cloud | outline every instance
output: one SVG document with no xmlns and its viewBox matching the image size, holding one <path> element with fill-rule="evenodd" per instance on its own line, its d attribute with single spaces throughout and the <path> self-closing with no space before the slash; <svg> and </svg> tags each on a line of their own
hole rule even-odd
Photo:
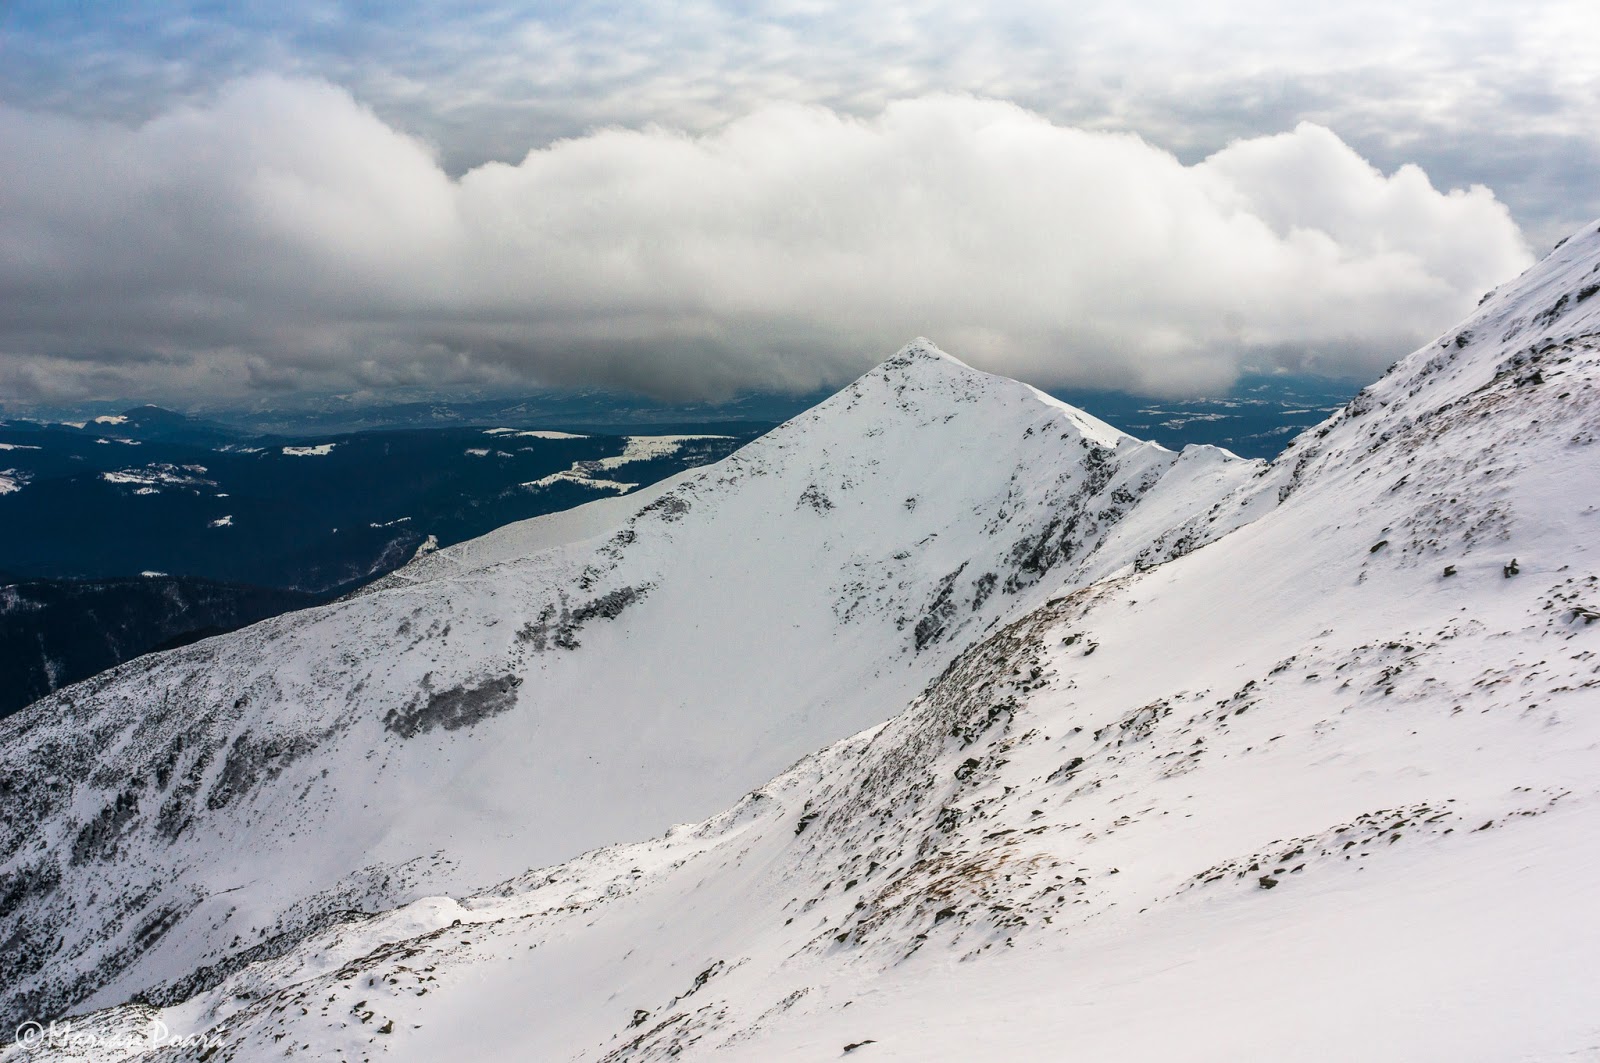
<svg viewBox="0 0 1600 1063">
<path fill-rule="evenodd" d="M 423 381 L 508 389 L 540 383 L 617 385 L 680 398 L 838 383 L 922 333 L 976 364 L 1045 385 L 1107 385 L 1171 394 L 1224 386 L 1244 364 L 1369 375 L 1465 313 L 1483 291 L 1528 265 L 1529 252 L 1504 206 L 1485 188 L 1440 192 L 1412 165 L 1383 175 L 1327 129 L 1314 125 L 1236 142 L 1192 166 L 1132 135 L 1071 129 L 1007 102 L 941 95 L 895 102 L 867 120 L 816 107 L 774 104 L 698 137 L 662 129 L 604 129 L 450 177 L 431 147 L 391 127 L 341 89 L 320 81 L 263 77 L 234 81 L 210 103 L 177 107 L 137 127 L 0 108 L 0 392 L 35 401 L 98 397 L 228 398 L 260 390 L 370 388 Z"/>
<path fill-rule="evenodd" d="M 777 102 L 816 104 L 856 117 L 875 117 L 892 101 L 951 91 L 1013 101 L 1064 125 L 1135 132 L 1193 162 L 1237 139 L 1290 128 L 1303 119 L 1328 126 L 1386 172 L 1415 161 L 1445 187 L 1489 184 L 1543 247 L 1600 212 L 1600 128 L 1592 119 L 1600 100 L 1600 24 L 1588 0 L 1348 0 L 1336 5 L 1286 7 L 1266 0 L 1074 0 L 997 0 L 981 5 L 943 0 L 889 0 L 864 6 L 801 0 L 698 0 L 693 4 L 633 5 L 622 19 L 611 5 L 397 0 L 377 6 L 289 0 L 269 5 L 199 4 L 184 0 L 124 0 L 110 17 L 100 6 L 17 0 L 0 6 L 0 98 L 34 110 L 141 121 L 180 101 L 203 101 L 230 79 L 261 72 L 326 79 L 350 89 L 392 125 L 428 139 L 451 174 L 603 126 L 664 126 L 703 134 Z"/>
</svg>

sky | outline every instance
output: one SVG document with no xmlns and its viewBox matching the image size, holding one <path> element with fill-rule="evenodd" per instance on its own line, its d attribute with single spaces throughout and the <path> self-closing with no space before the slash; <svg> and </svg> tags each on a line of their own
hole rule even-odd
<svg viewBox="0 0 1600 1063">
<path fill-rule="evenodd" d="M 1049 387 L 1109 387 L 1167 396 L 1219 392 L 1245 369 L 1366 378 L 1445 328 L 1600 208 L 1600 15 L 1589 2 L 1354 1 L 1313 11 L 1271 2 L 896 3 L 841 5 L 800 0 L 676 4 L 0 3 L 0 410 L 121 402 L 280 404 L 327 392 L 380 400 L 402 388 L 509 394 L 546 386 L 613 386 L 681 400 L 839 385 L 921 334 L 971 363 Z"/>
</svg>

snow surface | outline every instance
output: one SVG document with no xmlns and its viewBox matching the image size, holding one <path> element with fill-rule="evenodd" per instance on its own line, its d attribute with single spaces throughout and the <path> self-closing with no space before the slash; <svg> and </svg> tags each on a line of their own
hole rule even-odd
<svg viewBox="0 0 1600 1063">
<path fill-rule="evenodd" d="M 515 438 L 533 438 L 549 440 L 564 440 L 588 438 L 588 436 L 559 431 L 543 430 L 520 430 L 502 427 L 486 429 L 484 434 L 509 436 Z"/>
<path fill-rule="evenodd" d="M 575 467 L 544 476 L 535 480 L 524 482 L 519 486 L 532 489 L 545 488 L 560 483 L 571 483 L 599 490 L 612 490 L 620 494 L 627 493 L 637 487 L 637 483 L 619 481 L 595 476 L 592 473 Z M 584 462 L 583 465 L 597 465 L 597 462 Z"/>
<path fill-rule="evenodd" d="M 432 556 L 376 592 L 123 667 L 0 725 L 10 797 L 5 848 L 16 954 L 5 973 L 9 1016 L 103 1009 L 75 1021 L 105 1057 L 153 1018 L 178 1037 L 216 1040 L 229 1058 L 772 1059 L 1584 1059 L 1600 1054 L 1600 917 L 1591 885 L 1600 869 L 1600 462 L 1600 231 L 1592 226 L 1265 466 L 1202 447 L 1174 456 L 916 343 L 826 403 L 724 460 L 629 497 L 531 522 Z"/>
<path fill-rule="evenodd" d="M 620 481 L 597 474 L 610 472 L 629 464 L 668 457 L 674 454 L 687 442 L 706 439 L 724 439 L 728 436 L 681 434 L 677 435 L 636 436 L 624 437 L 624 449 L 620 454 L 598 459 L 576 462 L 568 469 L 521 484 L 524 488 L 537 489 L 565 482 L 600 490 L 611 490 L 624 494 L 638 487 L 637 483 Z M 548 439 L 552 433 L 538 433 Z"/>
<path fill-rule="evenodd" d="M 157 463 L 144 467 L 102 472 L 99 478 L 108 483 L 123 486 L 135 486 L 141 488 L 134 493 L 141 494 L 158 493 L 161 487 L 195 488 L 205 486 L 215 487 L 217 482 L 204 478 L 207 467 L 195 464 L 177 465 L 166 463 Z"/>
<path fill-rule="evenodd" d="M 476 539 L 441 549 L 424 560 L 419 560 L 357 592 L 363 595 L 395 586 L 412 584 L 452 574 L 524 558 L 596 537 L 616 529 L 643 507 L 668 491 L 674 482 L 693 478 L 693 471 L 687 471 L 672 480 L 663 481 L 629 498 L 601 498 L 574 508 L 510 524 Z"/>
<path fill-rule="evenodd" d="M 326 443 L 317 445 L 305 446 L 286 446 L 280 449 L 284 456 L 328 456 L 338 444 L 334 443 Z"/>
<path fill-rule="evenodd" d="M 730 437 L 720 435 L 694 434 L 679 434 L 675 435 L 626 436 L 622 454 L 599 459 L 596 464 L 602 470 L 612 470 L 631 463 L 668 457 L 676 453 L 685 442 L 708 439 L 725 439 Z"/>
</svg>

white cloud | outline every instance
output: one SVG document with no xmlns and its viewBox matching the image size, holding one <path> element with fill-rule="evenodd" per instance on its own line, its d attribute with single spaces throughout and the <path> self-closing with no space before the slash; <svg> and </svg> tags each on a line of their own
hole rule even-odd
<svg viewBox="0 0 1600 1063">
<path fill-rule="evenodd" d="M 805 0 L 699 0 L 690 4 L 631 5 L 622 19 L 611 5 L 482 3 L 445 5 L 416 0 L 360 5 L 287 0 L 270 5 L 197 5 L 186 0 L 127 0 L 112 20 L 91 9 L 23 1 L 6 18 L 7 63 L 0 63 L 0 98 L 20 106 L 86 116 L 149 117 L 178 100 L 198 101 L 241 74 L 266 72 L 327 79 L 350 88 L 390 123 L 437 144 L 450 174 L 600 127 L 650 124 L 705 133 L 776 102 L 819 104 L 852 116 L 875 116 L 891 101 L 950 91 L 1011 100 L 1065 125 L 1135 131 L 1192 162 L 1236 138 L 1287 129 L 1303 119 L 1326 125 L 1387 171 L 1413 160 L 1444 185 L 1490 184 L 1543 247 L 1600 211 L 1594 172 L 1600 161 L 1600 23 L 1587 0 L 1352 0 L 1326 5 L 1286 5 L 1265 0 L 990 0 L 982 5 L 944 0 L 893 0 L 851 5 Z"/>
<path fill-rule="evenodd" d="M 389 127 L 342 90 L 320 82 L 260 77 L 233 83 L 210 105 L 177 109 L 134 129 L 0 108 L 0 390 L 54 400 L 99 391 L 222 396 L 255 387 L 370 386 L 410 382 L 599 382 L 682 396 L 838 382 L 920 333 L 978 364 L 1047 385 L 1096 383 L 1170 392 L 1223 385 L 1240 365 L 1284 364 L 1368 375 L 1461 316 L 1483 292 L 1530 261 L 1511 216 L 1486 188 L 1440 192 L 1413 166 L 1385 176 L 1321 126 L 1237 142 L 1193 167 L 1131 135 L 1069 129 L 1008 103 L 942 95 L 896 102 L 868 120 L 795 104 L 766 107 L 706 135 L 608 129 L 532 151 L 518 165 L 488 163 L 452 180 L 426 145 Z"/>
</svg>

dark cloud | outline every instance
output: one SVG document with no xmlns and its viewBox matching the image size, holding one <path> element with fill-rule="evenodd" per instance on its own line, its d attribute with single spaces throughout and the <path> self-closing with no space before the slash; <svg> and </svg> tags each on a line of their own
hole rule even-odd
<svg viewBox="0 0 1600 1063">
<path fill-rule="evenodd" d="M 1504 206 L 1483 187 L 1442 193 L 1414 166 L 1385 175 L 1322 126 L 1241 140 L 1192 165 L 1130 134 L 1074 129 L 1008 103 L 944 95 L 896 102 L 867 120 L 816 107 L 769 105 L 698 137 L 665 130 L 605 130 L 451 176 L 435 152 L 327 82 L 260 76 L 228 84 L 213 101 L 175 106 L 135 126 L 0 107 L 0 385 L 15 399 L 225 397 L 267 390 L 449 386 L 509 388 L 536 382 L 619 385 L 682 398 L 836 383 L 922 333 L 976 363 L 1045 384 L 1096 384 L 1170 393 L 1223 386 L 1242 364 L 1315 364 L 1343 372 L 1369 374 L 1462 314 L 1484 290 L 1528 264 L 1527 248 Z"/>
</svg>

